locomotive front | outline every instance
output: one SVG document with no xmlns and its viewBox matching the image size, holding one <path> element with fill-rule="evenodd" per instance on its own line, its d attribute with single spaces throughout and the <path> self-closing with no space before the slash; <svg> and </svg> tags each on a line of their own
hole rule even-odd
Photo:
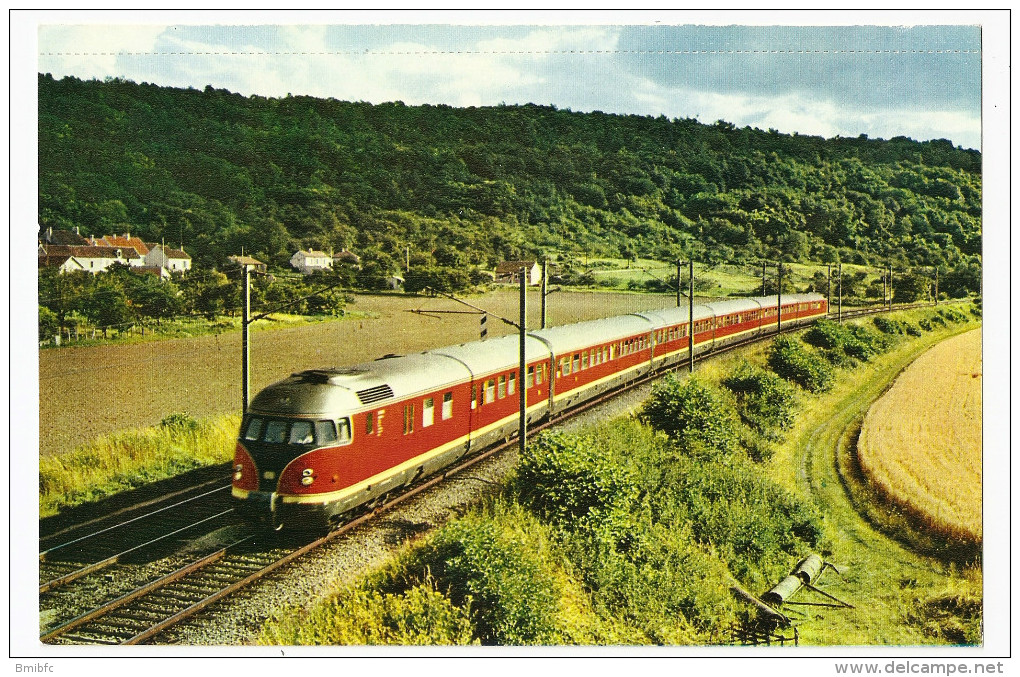
<svg viewBox="0 0 1020 677">
<path fill-rule="evenodd" d="M 332 371 L 314 370 L 299 373 L 267 387 L 254 398 L 244 416 L 236 446 L 233 465 L 232 493 L 240 513 L 246 517 L 275 529 L 284 527 L 318 528 L 327 526 L 342 508 L 331 497 L 341 479 L 333 470 L 336 455 L 352 453 L 351 412 L 359 405 L 350 390 L 335 384 L 335 378 L 342 375 Z"/>
</svg>

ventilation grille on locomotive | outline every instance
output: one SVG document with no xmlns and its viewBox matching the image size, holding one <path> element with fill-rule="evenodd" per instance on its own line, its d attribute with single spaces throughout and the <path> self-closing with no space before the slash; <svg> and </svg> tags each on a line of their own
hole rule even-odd
<svg viewBox="0 0 1020 677">
<path fill-rule="evenodd" d="M 378 386 L 358 391 L 357 390 L 356 394 L 362 404 L 369 404 L 387 399 L 393 397 L 394 393 L 388 383 Z"/>
</svg>

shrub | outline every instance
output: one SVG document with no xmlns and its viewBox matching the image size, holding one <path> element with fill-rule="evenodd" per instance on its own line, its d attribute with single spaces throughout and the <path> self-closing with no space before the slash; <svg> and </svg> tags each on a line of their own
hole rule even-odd
<svg viewBox="0 0 1020 677">
<path fill-rule="evenodd" d="M 682 449 L 689 453 L 703 453 L 712 455 L 732 453 L 737 447 L 736 420 L 733 411 L 719 394 L 707 385 L 694 378 L 683 382 L 671 374 L 654 385 L 651 396 L 644 405 L 640 415 L 642 419 L 654 428 L 665 433 Z"/>
<path fill-rule="evenodd" d="M 443 527 L 409 558 L 406 567 L 409 572 L 428 571 L 433 578 L 437 589 L 444 592 L 454 605 L 469 611 L 475 630 L 475 636 L 485 645 L 519 645 L 556 643 L 555 615 L 557 603 L 556 587 L 551 575 L 536 552 L 517 539 L 506 536 L 488 514 L 472 513 Z"/>
<path fill-rule="evenodd" d="M 662 522 L 676 524 L 689 523 L 693 535 L 699 542 L 710 545 L 722 558 L 736 577 L 752 587 L 760 588 L 782 577 L 795 559 L 803 556 L 820 543 L 823 535 L 820 518 L 812 504 L 801 500 L 766 477 L 751 463 L 738 457 L 726 460 L 701 460 L 683 459 L 666 473 L 659 489 L 651 498 L 653 510 L 662 516 Z"/>
<path fill-rule="evenodd" d="M 821 349 L 829 361 L 840 366 L 849 363 L 844 359 L 867 361 L 883 350 L 885 346 L 881 336 L 861 325 L 843 325 L 827 320 L 820 320 L 805 335 L 805 342 Z"/>
<path fill-rule="evenodd" d="M 983 640 L 983 628 L 982 624 L 983 604 L 981 599 L 967 594 L 947 594 L 924 600 L 914 600 L 908 607 L 907 620 L 912 624 L 920 627 L 924 633 L 939 640 L 958 645 L 980 645 Z"/>
<path fill-rule="evenodd" d="M 803 344 L 789 336 L 780 336 L 774 339 L 767 353 L 767 360 L 771 369 L 780 376 L 799 385 L 810 392 L 819 392 L 827 390 L 832 386 L 833 380 L 832 370 L 823 358 L 807 349 Z"/>
<path fill-rule="evenodd" d="M 555 432 L 543 434 L 529 444 L 519 463 L 511 485 L 523 504 L 528 506 L 539 516 L 558 526 L 576 523 L 593 525 L 614 509 L 629 510 L 637 498 L 637 489 L 633 478 L 622 468 L 578 435 Z"/>
<path fill-rule="evenodd" d="M 721 382 L 736 395 L 739 415 L 750 427 L 767 439 L 776 440 L 780 438 L 779 431 L 786 429 L 793 423 L 796 400 L 793 388 L 784 380 L 772 373 L 745 362 L 740 363 L 732 373 Z"/>
<path fill-rule="evenodd" d="M 905 320 L 899 319 L 893 319 L 881 316 L 873 317 L 873 323 L 880 332 L 890 335 L 902 335 L 921 336 L 921 331 L 917 326 Z"/>
<path fill-rule="evenodd" d="M 173 433 L 181 434 L 197 432 L 201 426 L 200 422 L 186 412 L 176 412 L 166 415 L 160 422 L 161 427 Z"/>
<path fill-rule="evenodd" d="M 260 644 L 347 645 L 462 645 L 474 643 L 468 609 L 457 608 L 429 582 L 415 586 L 400 594 L 382 593 L 375 589 L 366 581 L 361 586 L 345 589 L 326 602 L 315 607 L 310 611 L 286 617 L 284 621 L 270 621 L 259 640 Z"/>
</svg>

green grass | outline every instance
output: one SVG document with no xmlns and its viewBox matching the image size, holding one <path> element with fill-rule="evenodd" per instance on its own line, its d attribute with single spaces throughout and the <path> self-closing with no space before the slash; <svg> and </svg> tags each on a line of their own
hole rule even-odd
<svg viewBox="0 0 1020 677">
<path fill-rule="evenodd" d="M 39 474 L 39 501 L 40 517 L 52 516 L 67 508 L 99 500 L 153 482 L 172 477 L 196 468 L 228 462 L 232 457 L 240 421 L 238 416 L 224 416 L 205 421 L 198 421 L 185 414 L 173 414 L 164 419 L 163 425 L 107 435 L 68 453 L 41 459 Z"/>
<path fill-rule="evenodd" d="M 950 327 L 901 343 L 898 347 L 853 371 L 853 378 L 841 378 L 832 390 L 814 400 L 768 466 L 774 479 L 823 511 L 830 550 L 824 555 L 844 573 L 841 577 L 830 572 L 825 575 L 831 592 L 855 605 L 856 609 L 818 612 L 813 621 L 800 626 L 802 643 L 825 645 L 868 644 L 905 645 L 943 643 L 965 637 L 967 642 L 978 638 L 973 609 L 981 605 L 981 571 L 918 554 L 914 543 L 893 528 L 894 521 L 882 519 L 883 510 L 876 497 L 861 492 L 858 485 L 850 494 L 836 459 L 849 457 L 862 416 L 899 372 L 930 346 L 950 336 L 974 328 L 974 322 Z M 931 311 L 917 311 L 899 316 L 914 319 Z M 867 506 L 867 518 L 859 511 Z M 945 600 L 959 597 L 960 603 Z"/>
</svg>

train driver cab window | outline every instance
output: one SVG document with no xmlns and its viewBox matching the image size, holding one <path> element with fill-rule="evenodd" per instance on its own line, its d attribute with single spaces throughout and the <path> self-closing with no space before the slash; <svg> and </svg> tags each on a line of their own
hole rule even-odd
<svg viewBox="0 0 1020 677">
<path fill-rule="evenodd" d="M 287 431 L 287 424 L 285 421 L 271 420 L 266 423 L 262 437 L 262 441 L 268 443 L 280 444 L 285 443 Z"/>
<path fill-rule="evenodd" d="M 289 444 L 304 445 L 312 444 L 314 440 L 312 422 L 308 421 L 296 421 L 291 425 L 291 429 L 289 439 Z"/>
<path fill-rule="evenodd" d="M 256 417 L 252 417 L 248 422 L 244 437 L 245 440 L 254 441 L 258 441 L 263 421 L 261 418 Z"/>
</svg>

